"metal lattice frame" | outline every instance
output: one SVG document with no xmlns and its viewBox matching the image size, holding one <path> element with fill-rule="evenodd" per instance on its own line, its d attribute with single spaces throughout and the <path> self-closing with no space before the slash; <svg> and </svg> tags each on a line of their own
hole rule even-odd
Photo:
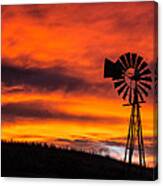
<svg viewBox="0 0 163 186">
<path fill-rule="evenodd" d="M 139 101 L 138 103 L 136 96 L 137 98 L 137 89 L 135 89 L 135 100 L 132 105 L 130 119 L 129 127 L 128 132 L 127 141 L 126 145 L 124 161 L 129 163 L 130 165 L 132 162 L 133 153 L 135 148 L 136 143 L 135 145 L 136 139 L 137 141 L 139 157 L 139 165 L 144 167 L 146 166 L 145 157 L 144 144 L 143 140 L 142 127 L 141 121 L 140 108 Z"/>
</svg>

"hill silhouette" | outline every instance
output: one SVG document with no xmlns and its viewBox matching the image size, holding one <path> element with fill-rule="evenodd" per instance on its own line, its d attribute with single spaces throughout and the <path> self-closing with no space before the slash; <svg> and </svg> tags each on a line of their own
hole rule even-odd
<svg viewBox="0 0 163 186">
<path fill-rule="evenodd" d="M 3 177 L 31 177 L 70 178 L 101 179 L 115 179 L 122 180 L 126 179 L 131 180 L 153 180 L 157 179 L 157 168 L 141 168 L 136 165 L 129 165 L 127 164 L 108 157 L 104 157 L 87 153 L 70 150 L 59 149 L 54 147 L 40 144 L 29 143 L 1 142 L 1 173 Z"/>
</svg>

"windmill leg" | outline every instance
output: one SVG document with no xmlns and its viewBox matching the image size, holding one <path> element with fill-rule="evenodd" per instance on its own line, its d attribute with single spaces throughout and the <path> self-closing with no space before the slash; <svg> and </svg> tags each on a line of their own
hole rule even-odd
<svg viewBox="0 0 163 186">
<path fill-rule="evenodd" d="M 140 130 L 139 127 L 137 131 L 138 143 L 138 147 L 139 159 L 139 163 L 141 167 L 142 165 L 142 150 L 141 141 Z"/>
<path fill-rule="evenodd" d="M 133 151 L 134 147 L 133 146 L 133 134 L 134 136 L 133 131 L 133 125 L 132 123 L 131 132 L 131 137 L 130 141 L 129 154 L 129 163 L 130 165 L 132 161 Z"/>
<path fill-rule="evenodd" d="M 129 164 L 133 163 L 132 162 L 132 159 L 134 150 L 135 138 L 135 114 L 136 110 L 135 105 L 134 103 L 132 106 L 132 114 L 131 127 L 132 125 L 131 130 L 131 135 L 130 144 L 129 159 Z"/>
<path fill-rule="evenodd" d="M 137 103 L 137 132 L 138 146 L 139 161 L 139 165 L 142 166 L 142 149 L 141 138 L 141 134 L 140 131 L 141 130 L 140 126 L 141 128 L 140 123 L 141 125 L 140 118 L 139 110 L 139 106 Z"/>
<path fill-rule="evenodd" d="M 142 152 L 142 156 L 143 158 L 142 163 L 143 161 L 143 166 L 146 167 L 145 156 L 144 145 L 142 131 L 142 126 L 140 131 L 141 135 L 141 140 Z"/>
<path fill-rule="evenodd" d="M 132 106 L 132 108 L 131 113 L 129 126 L 127 140 L 126 146 L 125 153 L 124 161 L 126 162 L 131 161 L 128 159 L 132 159 L 130 157 L 130 152 L 132 148 L 131 145 L 132 147 L 132 142 L 133 128 L 133 112 L 134 110 Z"/>
<path fill-rule="evenodd" d="M 125 154 L 124 161 L 129 163 L 130 165 L 132 162 L 133 153 L 134 149 L 134 145 L 135 131 L 135 122 L 134 124 L 135 120 L 134 118 L 135 116 L 135 105 L 132 105 L 131 115 L 130 118 L 130 122 L 128 132 L 127 141 L 126 145 Z"/>
<path fill-rule="evenodd" d="M 130 166 L 132 162 L 133 151 L 133 147 L 130 148 L 129 161 Z"/>
<path fill-rule="evenodd" d="M 145 159 L 144 145 L 142 131 L 141 119 L 140 114 L 139 105 L 137 105 L 137 116 L 138 124 L 137 122 L 138 127 L 137 131 L 138 143 L 139 159 L 139 162 L 140 166 L 146 166 Z"/>
<path fill-rule="evenodd" d="M 128 133 L 126 146 L 125 153 L 124 162 L 128 161 L 127 160 L 127 154 L 129 147 L 130 133 L 131 129 L 131 125 L 129 125 Z"/>
</svg>

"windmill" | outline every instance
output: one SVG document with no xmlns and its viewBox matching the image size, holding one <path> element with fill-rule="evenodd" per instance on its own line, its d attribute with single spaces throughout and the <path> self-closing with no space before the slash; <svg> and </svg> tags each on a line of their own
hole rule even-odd
<svg viewBox="0 0 163 186">
<path fill-rule="evenodd" d="M 154 90 L 155 100 L 156 105 L 158 101 L 158 58 L 155 64 L 154 75 Z"/>
<path fill-rule="evenodd" d="M 118 93 L 123 99 L 128 101 L 128 103 L 123 105 L 126 106 L 131 106 L 131 112 L 130 116 L 128 132 L 126 145 L 125 152 L 124 161 L 129 163 L 130 165 L 132 162 L 133 154 L 135 149 L 138 148 L 139 164 L 141 166 L 146 166 L 145 157 L 144 144 L 143 140 L 142 127 L 140 109 L 140 104 L 145 103 L 145 97 L 148 96 L 148 92 L 151 88 L 151 84 L 152 80 L 151 76 L 151 72 L 149 68 L 147 63 L 144 60 L 142 56 L 135 54 L 137 53 L 132 53 L 128 52 L 120 56 L 116 62 L 114 63 L 110 60 L 109 59 L 105 59 L 104 71 L 104 78 L 112 78 L 113 82 L 114 82 L 114 86 Z M 137 142 L 137 146 L 136 145 Z"/>
</svg>

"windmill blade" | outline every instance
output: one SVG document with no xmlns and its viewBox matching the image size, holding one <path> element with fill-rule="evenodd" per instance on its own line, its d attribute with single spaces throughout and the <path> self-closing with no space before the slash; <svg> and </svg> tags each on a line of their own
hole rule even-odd
<svg viewBox="0 0 163 186">
<path fill-rule="evenodd" d="M 121 60 L 117 60 L 116 64 L 118 64 L 122 70 L 125 70 L 127 68 L 119 61 Z"/>
<path fill-rule="evenodd" d="M 118 91 L 119 96 L 120 95 L 127 85 L 127 83 L 125 83 Z"/>
<path fill-rule="evenodd" d="M 144 58 L 140 56 L 139 55 L 135 64 L 135 69 L 137 69 L 142 61 L 143 59 Z"/>
<path fill-rule="evenodd" d="M 141 77 L 140 81 L 141 80 L 151 82 L 152 82 L 152 78 L 149 76 L 145 77 Z"/>
<path fill-rule="evenodd" d="M 138 67 L 139 72 L 144 69 L 144 68 L 148 66 L 149 65 L 145 62 L 141 63 L 141 64 L 139 68 Z"/>
<path fill-rule="evenodd" d="M 124 55 L 121 55 L 120 60 L 121 58 L 121 61 L 125 67 L 126 70 L 128 67 L 128 65 Z"/>
<path fill-rule="evenodd" d="M 148 69 L 144 70 L 141 74 L 140 72 L 139 76 L 148 75 L 146 74 L 151 74 L 151 71 Z"/>
<path fill-rule="evenodd" d="M 120 86 L 125 83 L 125 82 L 124 78 L 123 80 L 115 82 L 114 85 L 115 89 L 116 88 Z"/>
<path fill-rule="evenodd" d="M 148 93 L 142 86 L 138 85 L 138 89 L 140 89 L 147 97 L 148 95 Z"/>
<path fill-rule="evenodd" d="M 132 65 L 131 62 L 130 53 L 126 53 L 125 55 L 127 59 L 129 67 L 133 66 Z"/>
<path fill-rule="evenodd" d="M 126 68 L 126 66 L 122 63 L 123 62 L 118 59 L 116 63 L 119 63 L 121 66 L 124 71 Z"/>
<path fill-rule="evenodd" d="M 137 55 L 134 53 L 132 53 L 132 67 L 136 66 L 135 65 Z"/>
<path fill-rule="evenodd" d="M 148 84 L 140 81 L 139 83 L 146 88 L 150 90 L 151 90 L 151 86 Z"/>
<path fill-rule="evenodd" d="M 122 99 L 123 97 L 124 101 L 128 93 L 129 89 L 129 87 L 127 87 L 124 93 Z"/>
<path fill-rule="evenodd" d="M 137 89 L 138 97 L 139 97 L 141 102 L 145 102 L 144 101 L 143 97 L 140 91 L 138 90 Z"/>
</svg>

